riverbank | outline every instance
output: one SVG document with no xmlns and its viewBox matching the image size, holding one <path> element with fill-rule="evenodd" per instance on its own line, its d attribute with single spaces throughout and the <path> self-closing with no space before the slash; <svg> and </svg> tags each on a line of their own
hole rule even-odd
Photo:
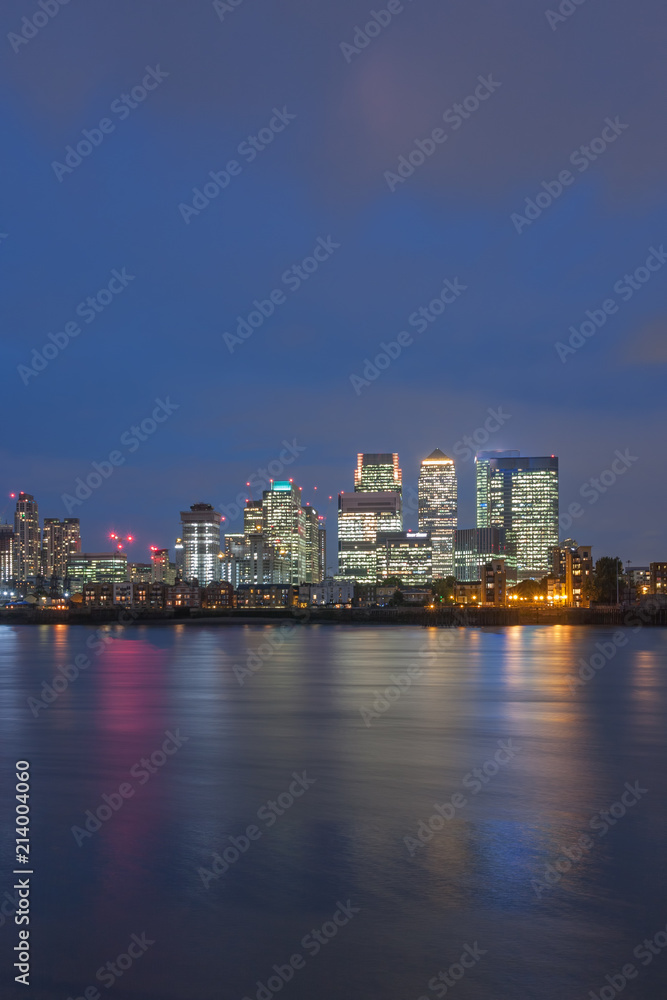
<svg viewBox="0 0 667 1000">
<path fill-rule="evenodd" d="M 171 625 L 176 624 L 230 626 L 280 624 L 291 622 L 295 624 L 394 625 L 454 627 L 472 627 L 542 625 L 618 626 L 635 627 L 640 625 L 667 626 L 667 609 L 636 605 L 628 607 L 559 608 L 534 606 L 526 607 L 469 607 L 430 609 L 421 607 L 371 608 L 333 608 L 329 607 L 209 610 L 184 608 L 161 610 L 118 608 L 81 608 L 58 611 L 19 608 L 0 610 L 0 624 L 31 625 L 71 625 L 128 624 Z"/>
</svg>

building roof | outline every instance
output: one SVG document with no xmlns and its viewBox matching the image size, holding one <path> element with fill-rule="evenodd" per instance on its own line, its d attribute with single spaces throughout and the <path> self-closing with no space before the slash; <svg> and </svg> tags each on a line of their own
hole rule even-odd
<svg viewBox="0 0 667 1000">
<path fill-rule="evenodd" d="M 444 454 L 440 449 L 436 448 L 428 457 L 422 461 L 427 462 L 439 462 L 443 461 L 448 462 L 454 461 Z"/>
</svg>

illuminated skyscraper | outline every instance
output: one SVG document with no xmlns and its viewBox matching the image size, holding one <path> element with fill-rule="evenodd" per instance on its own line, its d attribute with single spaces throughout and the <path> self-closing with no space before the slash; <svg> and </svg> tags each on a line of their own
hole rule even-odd
<svg viewBox="0 0 667 1000">
<path fill-rule="evenodd" d="M 244 516 L 244 534 L 248 535 L 251 534 L 261 533 L 263 529 L 263 503 L 259 500 L 246 500 L 246 505 L 243 512 Z"/>
<path fill-rule="evenodd" d="M 377 540 L 377 574 L 378 580 L 397 576 L 405 586 L 421 586 L 430 584 L 432 579 L 432 543 L 429 533 L 424 531 L 414 532 L 409 531 L 379 534 Z"/>
<path fill-rule="evenodd" d="M 322 564 L 320 530 L 322 521 L 315 508 L 307 504 L 304 508 L 304 521 L 306 556 L 305 579 L 299 582 L 308 583 L 318 583 L 323 580 L 326 570 Z"/>
<path fill-rule="evenodd" d="M 198 503 L 191 506 L 190 511 L 181 511 L 183 550 L 183 576 L 186 583 L 196 578 L 202 587 L 219 579 L 220 567 L 220 527 L 222 516 L 211 504 Z"/>
<path fill-rule="evenodd" d="M 433 552 L 433 578 L 438 579 L 454 575 L 454 536 L 457 526 L 457 480 L 454 462 L 437 448 L 429 456 L 422 461 L 418 486 L 418 525 L 420 531 L 430 533 Z"/>
<path fill-rule="evenodd" d="M 9 524 L 0 524 L 0 583 L 4 583 L 13 580 L 14 576 L 14 549 L 15 547 L 13 526 Z"/>
<path fill-rule="evenodd" d="M 359 492 L 338 495 L 338 577 L 374 584 L 378 578 L 377 559 L 378 533 L 402 532 L 402 502 L 400 493 L 396 491 L 387 491 Z"/>
<path fill-rule="evenodd" d="M 389 491 L 402 492 L 402 472 L 399 466 L 399 457 L 397 453 L 359 453 L 357 457 L 357 468 L 355 472 L 355 492 L 368 492 Z"/>
<path fill-rule="evenodd" d="M 14 528 L 15 544 L 14 555 L 15 559 L 14 576 L 20 583 L 39 574 L 41 566 L 40 545 L 40 531 L 38 505 L 33 496 L 22 491 L 18 496 L 14 518 Z"/>
<path fill-rule="evenodd" d="M 506 529 L 506 562 L 508 583 L 549 575 L 551 569 L 551 548 L 558 545 L 558 506 L 559 484 L 558 461 L 557 457 L 519 457 L 519 452 L 482 452 L 476 457 L 477 523 L 478 528 L 497 527 Z"/>
<path fill-rule="evenodd" d="M 159 549 L 155 547 L 151 549 L 151 582 L 166 582 L 172 584 L 174 583 L 174 575 L 170 568 L 169 549 Z"/>
<path fill-rule="evenodd" d="M 42 574 L 48 578 L 55 576 L 61 579 L 65 577 L 68 557 L 81 552 L 80 523 L 79 518 L 68 518 L 62 521 L 56 518 L 45 518 L 42 536 L 41 567 Z"/>
<path fill-rule="evenodd" d="M 280 553 L 289 559 L 291 577 L 290 583 L 297 585 L 305 580 L 307 570 L 306 565 L 306 532 L 305 517 L 301 502 L 300 490 L 291 481 L 274 481 L 269 490 L 263 492 L 262 510 L 263 514 L 263 533 L 268 541 Z"/>
</svg>

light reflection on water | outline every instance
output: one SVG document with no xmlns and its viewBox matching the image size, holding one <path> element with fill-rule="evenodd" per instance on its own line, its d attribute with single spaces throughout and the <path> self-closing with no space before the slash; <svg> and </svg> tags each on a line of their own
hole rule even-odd
<svg viewBox="0 0 667 1000">
<path fill-rule="evenodd" d="M 0 679 L 5 817 L 11 811 L 11 766 L 20 756 L 31 760 L 33 777 L 34 933 L 41 954 L 33 975 L 36 998 L 81 996 L 100 966 L 124 950 L 132 932 L 146 931 L 157 943 L 113 987 L 115 996 L 161 1000 L 256 997 L 257 979 L 266 982 L 273 964 L 285 965 L 309 930 L 331 918 L 338 901 L 352 900 L 362 911 L 283 988 L 284 998 L 408 1000 L 430 995 L 427 980 L 456 960 L 466 942 L 478 941 L 488 954 L 455 986 L 457 999 L 586 996 L 631 957 L 634 946 L 667 924 L 664 863 L 667 630 L 642 629 L 586 684 L 573 691 L 569 680 L 611 631 L 569 627 L 437 630 L 319 626 L 298 627 L 279 644 L 271 627 L 110 627 L 111 642 L 35 719 L 26 703 L 85 647 L 92 631 L 81 627 L 0 627 Z M 591 816 L 618 800 L 626 782 L 639 779 L 650 792 L 554 886 L 538 897 L 530 883 L 587 830 Z M 224 876 L 205 887 L 197 873 L 253 823 L 262 831 Z M 80 848 L 70 830 L 126 781 L 135 791 Z M 458 791 L 466 804 L 412 855 L 403 841 Z M 304 771 L 316 782 L 269 827 L 256 813 Z M 361 714 L 413 662 L 423 670 L 404 693 L 366 727 Z M 474 794 L 462 782 L 509 738 L 521 750 Z M 142 783 L 130 769 L 162 747 L 166 731 L 182 734 L 184 744 Z M 653 1000 L 662 970 L 658 960 L 633 983 L 633 998 Z M 12 870 L 12 829 L 1 841 L 4 870 Z M 8 921 L 0 929 L 6 950 L 15 928 Z"/>
</svg>

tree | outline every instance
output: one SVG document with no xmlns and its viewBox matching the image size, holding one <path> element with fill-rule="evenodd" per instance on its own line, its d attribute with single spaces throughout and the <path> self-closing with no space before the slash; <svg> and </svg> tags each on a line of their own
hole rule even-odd
<svg viewBox="0 0 667 1000">
<path fill-rule="evenodd" d="M 537 595 L 546 596 L 548 588 L 547 583 L 547 577 L 544 577 L 538 581 L 529 579 L 521 581 L 507 594 L 515 594 L 519 597 L 529 600 L 534 600 Z"/>
<path fill-rule="evenodd" d="M 404 596 L 402 592 L 397 588 L 389 602 L 390 606 L 396 606 L 404 604 Z"/>
<path fill-rule="evenodd" d="M 434 597 L 434 603 L 441 603 L 443 602 L 450 603 L 455 596 L 455 576 L 448 576 L 447 578 L 434 580 L 432 584 L 432 590 Z"/>
<path fill-rule="evenodd" d="M 403 587 L 403 581 L 397 576 L 390 576 L 380 581 L 380 586 L 390 586 Z"/>
<path fill-rule="evenodd" d="M 604 604 L 617 604 L 617 597 L 625 583 L 622 560 L 617 557 L 602 557 L 596 561 L 593 579 L 593 587 L 597 600 Z"/>
</svg>

